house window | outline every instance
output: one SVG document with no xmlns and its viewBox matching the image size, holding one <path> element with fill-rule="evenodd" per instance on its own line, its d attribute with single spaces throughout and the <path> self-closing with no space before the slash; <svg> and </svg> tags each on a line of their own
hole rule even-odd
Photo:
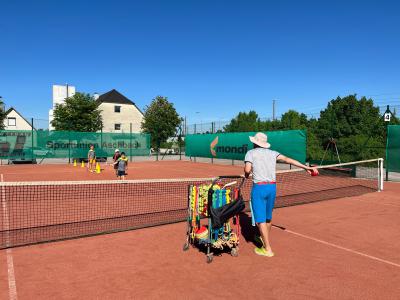
<svg viewBox="0 0 400 300">
<path fill-rule="evenodd" d="M 121 124 L 120 123 L 116 123 L 115 125 L 114 123 L 114 129 L 117 130 L 121 130 Z"/>
<path fill-rule="evenodd" d="M 8 120 L 8 126 L 16 126 L 16 118 L 14 117 L 9 117 Z"/>
<path fill-rule="evenodd" d="M 121 111 L 121 106 L 114 106 L 114 112 L 116 113 L 120 113 Z"/>
</svg>

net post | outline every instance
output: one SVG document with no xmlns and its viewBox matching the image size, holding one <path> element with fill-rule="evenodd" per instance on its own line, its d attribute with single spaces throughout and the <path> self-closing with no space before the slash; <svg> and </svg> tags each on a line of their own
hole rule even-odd
<svg viewBox="0 0 400 300">
<path fill-rule="evenodd" d="M 379 182 L 378 183 L 378 190 L 379 192 L 383 190 L 383 178 L 384 180 L 383 171 L 383 160 L 384 159 L 380 158 L 378 160 L 378 178 Z"/>
<path fill-rule="evenodd" d="M 380 184 L 381 182 L 381 178 L 380 165 L 380 161 L 379 158 L 377 162 L 378 172 L 378 192 L 382 191 L 381 190 Z"/>
</svg>

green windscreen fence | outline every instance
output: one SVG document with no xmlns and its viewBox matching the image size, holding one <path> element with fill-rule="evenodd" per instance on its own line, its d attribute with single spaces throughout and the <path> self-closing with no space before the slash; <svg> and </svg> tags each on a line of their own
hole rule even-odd
<svg viewBox="0 0 400 300">
<path fill-rule="evenodd" d="M 228 133 L 206 134 L 199 134 L 187 135 L 185 139 L 186 148 L 185 155 L 193 157 L 202 157 L 228 159 L 243 160 L 247 151 L 253 148 L 253 144 L 249 141 L 249 136 L 254 136 L 257 132 L 242 132 L 240 133 Z M 306 142 L 307 138 L 306 131 L 302 130 L 290 130 L 288 131 L 277 131 L 265 132 L 268 137 L 268 141 L 271 145 L 271 149 L 304 163 L 306 159 Z"/>
<path fill-rule="evenodd" d="M 388 171 L 393 172 L 400 172 L 400 125 L 389 125 L 387 131 L 387 146 L 386 159 L 387 167 Z"/>
<path fill-rule="evenodd" d="M 97 157 L 112 157 L 116 148 L 125 152 L 127 156 L 144 156 L 150 154 L 150 135 L 146 134 L 126 133 L 105 133 L 62 131 L 16 131 L 4 130 L 0 132 L 0 154 L 2 159 L 24 159 L 47 158 L 86 158 L 90 145 L 94 145 Z"/>
</svg>

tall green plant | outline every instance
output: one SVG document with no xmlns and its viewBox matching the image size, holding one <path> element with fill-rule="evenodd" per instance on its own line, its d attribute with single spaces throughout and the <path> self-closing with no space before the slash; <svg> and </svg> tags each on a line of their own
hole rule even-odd
<svg viewBox="0 0 400 300">
<path fill-rule="evenodd" d="M 67 98 L 63 104 L 57 104 L 54 110 L 53 115 L 54 118 L 51 125 L 58 131 L 69 131 L 92 132 L 100 131 L 102 127 L 102 121 L 101 112 L 98 107 L 98 104 L 90 94 L 76 93 L 74 96 Z"/>
<path fill-rule="evenodd" d="M 152 101 L 150 105 L 145 108 L 144 118 L 141 125 L 143 132 L 151 134 L 151 139 L 152 147 L 158 150 L 160 147 L 161 143 L 166 142 L 169 137 L 175 136 L 177 129 L 181 122 L 181 120 L 177 112 L 172 103 L 168 101 L 167 97 L 157 96 Z"/>
</svg>

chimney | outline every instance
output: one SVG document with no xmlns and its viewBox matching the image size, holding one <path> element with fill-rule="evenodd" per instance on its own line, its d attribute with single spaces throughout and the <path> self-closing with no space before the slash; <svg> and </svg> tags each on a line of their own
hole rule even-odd
<svg viewBox="0 0 400 300">
<path fill-rule="evenodd" d="M 99 97 L 99 95 L 96 91 L 93 95 L 94 100 L 97 100 Z"/>
</svg>

